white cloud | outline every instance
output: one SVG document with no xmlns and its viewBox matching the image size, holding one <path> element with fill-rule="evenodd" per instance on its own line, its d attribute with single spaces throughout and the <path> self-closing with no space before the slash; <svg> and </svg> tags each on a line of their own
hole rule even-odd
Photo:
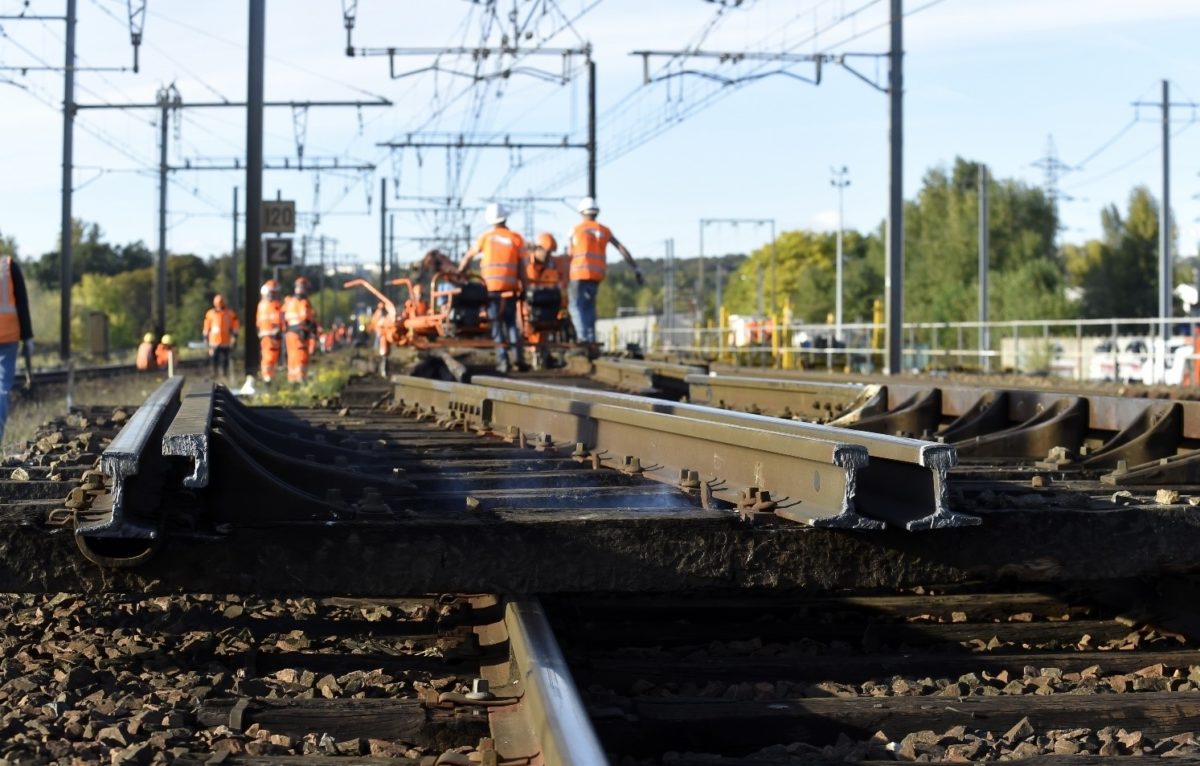
<svg viewBox="0 0 1200 766">
<path fill-rule="evenodd" d="M 816 211 L 810 218 L 810 224 L 811 228 L 822 231 L 831 231 L 836 230 L 838 223 L 838 211 L 835 209 Z"/>
</svg>

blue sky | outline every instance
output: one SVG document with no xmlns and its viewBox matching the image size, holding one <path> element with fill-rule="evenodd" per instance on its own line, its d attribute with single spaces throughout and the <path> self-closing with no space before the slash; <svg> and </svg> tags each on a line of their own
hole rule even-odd
<svg viewBox="0 0 1200 766">
<path fill-rule="evenodd" d="M 837 202 L 829 168 L 846 165 L 852 182 L 845 194 L 846 226 L 868 230 L 882 221 L 887 205 L 887 98 L 837 66 L 827 66 L 819 87 L 780 76 L 729 89 L 692 77 L 643 87 L 641 63 L 630 50 L 687 48 L 708 27 L 704 50 L 885 52 L 887 3 L 879 0 L 752 0 L 718 14 L 717 4 L 695 0 L 558 0 L 564 15 L 578 18 L 545 44 L 559 48 L 592 43 L 599 74 L 601 157 L 631 139 L 637 147 L 601 165 L 598 183 L 602 217 L 637 256 L 659 257 L 669 236 L 681 257 L 696 253 L 701 218 L 768 218 L 781 229 L 835 227 Z M 1075 167 L 1116 136 L 1112 145 L 1062 177 L 1064 241 L 1080 241 L 1098 233 L 1101 206 L 1124 203 L 1134 184 L 1160 185 L 1158 110 L 1130 106 L 1136 100 L 1157 101 L 1162 78 L 1169 79 L 1177 102 L 1200 98 L 1200 60 L 1192 52 L 1200 24 L 1200 3 L 1188 0 L 906 0 L 906 194 L 913 196 L 925 171 L 960 156 L 987 162 L 995 175 L 1042 184 L 1040 160 L 1052 135 L 1061 161 Z M 518 206 L 511 221 L 519 228 L 563 234 L 574 223 L 573 202 L 585 192 L 582 152 L 490 150 L 448 158 L 444 150 L 394 155 L 374 145 L 421 128 L 453 135 L 470 129 L 489 136 L 543 134 L 582 140 L 586 113 L 582 78 L 563 85 L 526 75 L 468 90 L 465 81 L 443 73 L 389 79 L 387 58 L 347 56 L 339 0 L 268 0 L 267 96 L 272 100 L 388 97 L 392 109 L 311 110 L 304 133 L 305 156 L 378 163 L 378 174 L 314 174 L 267 173 L 266 194 L 294 198 L 302 214 L 321 211 L 319 226 L 306 216 L 304 229 L 338 240 L 338 251 L 372 264 L 379 256 L 378 186 L 382 174 L 407 197 L 446 196 L 448 176 L 462 168 L 457 190 L 471 207 L 496 196 L 565 197 Z M 245 98 L 245 7 L 239 0 L 150 0 L 139 72 L 80 72 L 78 101 L 151 101 L 161 84 L 175 82 L 185 102 Z M 18 85 L 0 84 L 0 232 L 16 237 L 24 255 L 51 250 L 58 235 L 61 77 L 57 74 L 0 72 Z M 100 224 L 111 240 L 156 242 L 156 115 L 151 112 L 87 112 L 76 132 L 75 215 Z M 477 45 L 482 37 L 481 6 L 462 0 L 359 0 L 356 47 Z M 229 251 L 231 190 L 244 182 L 239 173 L 179 172 L 170 186 L 170 249 L 207 255 Z M 186 111 L 168 141 L 172 162 L 203 157 L 231 160 L 243 155 L 244 119 L 240 109 Z M 1172 199 L 1184 255 L 1197 252 L 1200 142 L 1194 109 L 1175 109 Z M 131 60 L 124 0 L 79 0 L 81 66 L 128 66 Z M 60 22 L 3 22 L 0 65 L 63 61 Z M 412 211 L 397 216 L 397 247 L 404 262 L 418 257 L 436 224 L 429 212 Z M 765 227 L 712 225 L 705 230 L 706 251 L 744 251 L 766 242 Z M 267 113 L 266 155 L 277 160 L 297 154 L 293 113 L 278 108 Z M 646 134 L 717 89 L 722 97 L 651 139 Z M 60 14 L 64 0 L 29 0 L 31 13 Z M 536 39 L 562 26 L 560 17 L 548 16 L 530 27 Z M 859 68 L 882 83 L 887 66 L 862 58 Z M 561 75 L 561 60 L 530 58 L 525 63 Z M 747 69 L 694 61 L 692 67 L 732 75 Z M 24 0 L 0 0 L 0 14 L 20 12 Z M 426 202 L 392 199 L 391 207 L 426 207 Z M 478 216 L 470 222 L 474 235 L 484 227 Z M 459 95 L 444 112 L 435 107 Z"/>
</svg>

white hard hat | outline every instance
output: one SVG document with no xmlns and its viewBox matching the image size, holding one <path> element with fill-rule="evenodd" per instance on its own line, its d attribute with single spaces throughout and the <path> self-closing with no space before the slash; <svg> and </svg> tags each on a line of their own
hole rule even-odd
<svg viewBox="0 0 1200 766">
<path fill-rule="evenodd" d="M 508 217 L 509 213 L 508 207 L 500 203 L 490 203 L 485 210 L 485 219 L 488 224 L 495 225 L 506 221 Z"/>
<path fill-rule="evenodd" d="M 578 212 L 582 214 L 595 214 L 599 212 L 599 209 L 597 204 L 595 198 L 588 196 L 581 200 L 578 206 Z"/>
</svg>

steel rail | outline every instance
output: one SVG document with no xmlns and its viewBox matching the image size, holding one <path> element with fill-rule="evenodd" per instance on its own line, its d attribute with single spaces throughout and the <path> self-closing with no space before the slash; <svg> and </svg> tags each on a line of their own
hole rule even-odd
<svg viewBox="0 0 1200 766">
<path fill-rule="evenodd" d="M 952 446 L 909 438 L 872 433 L 726 410 L 695 404 L 684 404 L 616 393 L 558 387 L 494 377 L 475 377 L 474 382 L 504 389 L 546 394 L 565 390 L 575 399 L 681 416 L 697 421 L 747 426 L 796 437 L 826 440 L 859 446 L 867 451 L 870 460 L 858 470 L 856 506 L 860 513 L 913 531 L 980 524 L 978 517 L 955 512 L 949 508 L 947 473 L 957 462 L 957 452 Z"/>
<path fill-rule="evenodd" d="M 37 370 L 33 374 L 33 382 L 37 385 L 56 385 L 66 383 L 72 375 L 77 379 L 110 378 L 125 375 L 136 375 L 153 376 L 154 371 L 139 371 L 134 364 L 110 364 L 81 367 Z M 209 364 L 208 358 L 178 360 L 175 365 L 175 370 L 188 369 L 198 369 Z"/>
<path fill-rule="evenodd" d="M 517 706 L 491 708 L 489 718 L 500 756 L 510 758 L 523 755 L 531 758 L 531 762 L 569 766 L 605 766 L 608 762 L 541 603 L 535 598 L 522 597 L 508 600 L 504 607 L 503 627 L 509 646 L 508 662 L 485 668 L 482 673 L 497 694 L 512 693 L 521 697 Z"/>
<path fill-rule="evenodd" d="M 516 391 L 476 384 L 461 384 L 397 376 L 397 401 L 429 406 L 433 414 L 454 417 L 465 427 L 508 431 L 512 439 L 526 442 L 532 433 L 542 449 L 575 444 L 573 456 L 599 467 L 608 461 L 624 473 L 651 478 L 698 494 L 705 506 L 736 506 L 747 519 L 772 515 L 821 527 L 864 529 L 884 528 L 887 518 L 868 517 L 858 510 L 856 501 L 857 473 L 867 462 L 866 450 L 857 446 L 765 430 L 748 421 L 736 422 L 736 412 L 725 422 L 700 420 L 672 414 L 587 400 L 579 390 L 549 386 L 537 391 Z"/>
<path fill-rule="evenodd" d="M 628 360 L 598 358 L 591 362 L 591 377 L 598 381 L 619 389 L 636 393 L 649 393 L 653 391 L 662 391 L 682 396 L 687 394 L 686 380 L 690 375 L 704 374 L 705 368 L 697 366 L 664 362 L 636 362 L 632 363 Z"/>
<path fill-rule="evenodd" d="M 111 491 L 105 501 L 109 508 L 92 507 L 96 510 L 106 510 L 99 518 L 78 520 L 75 535 L 78 547 L 90 560 L 110 566 L 129 566 L 143 561 L 152 553 L 160 538 L 161 489 L 164 481 L 165 467 L 161 451 L 161 439 L 180 406 L 180 394 L 184 381 L 183 377 L 173 377 L 161 384 L 136 411 L 101 455 L 100 464 L 103 473 L 111 483 Z"/>
<path fill-rule="evenodd" d="M 967 382 L 922 381 L 870 375 L 857 376 L 835 373 L 771 370 L 743 370 L 720 366 L 706 376 L 706 382 L 737 387 L 742 380 L 768 380 L 779 385 L 761 390 L 760 399 L 750 404 L 773 412 L 790 404 L 784 397 L 787 384 L 792 384 L 791 392 L 802 394 L 809 388 L 820 394 L 835 390 L 827 387 L 845 386 L 862 390 L 873 384 L 887 392 L 886 406 L 894 407 L 921 391 L 936 389 L 940 395 L 940 414 L 946 418 L 956 418 L 968 413 L 985 394 L 1000 392 L 1007 394 L 1010 419 L 1018 422 L 1039 408 L 1046 408 L 1067 395 L 1086 400 L 1088 405 L 1088 428 L 1095 431 L 1120 431 L 1136 421 L 1149 405 L 1163 403 L 1148 392 L 1146 396 L 1126 396 L 1098 393 L 1092 388 L 1078 386 L 1065 380 L 1054 389 L 1017 383 L 1000 385 L 974 384 Z M 1178 400 L 1183 409 L 1182 438 L 1200 440 L 1200 401 Z M 647 360 L 646 365 L 659 364 Z"/>
</svg>

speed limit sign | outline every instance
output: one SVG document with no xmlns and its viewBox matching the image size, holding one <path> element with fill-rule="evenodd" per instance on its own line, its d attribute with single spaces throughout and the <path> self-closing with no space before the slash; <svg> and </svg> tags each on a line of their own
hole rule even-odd
<svg viewBox="0 0 1200 766">
<path fill-rule="evenodd" d="M 295 201 L 263 201 L 262 206 L 262 232 L 267 233 L 293 233 L 295 229 Z"/>
</svg>

